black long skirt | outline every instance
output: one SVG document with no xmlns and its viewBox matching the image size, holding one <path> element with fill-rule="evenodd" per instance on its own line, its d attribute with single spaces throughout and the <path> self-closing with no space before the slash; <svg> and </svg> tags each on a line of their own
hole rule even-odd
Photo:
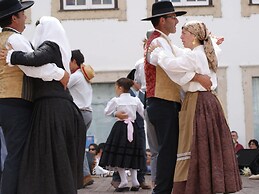
<svg viewBox="0 0 259 194">
<path fill-rule="evenodd" d="M 129 142 L 127 138 L 127 124 L 124 123 L 124 121 L 117 121 L 114 125 L 107 139 L 105 147 L 102 155 L 100 161 L 100 166 L 116 170 L 116 166 L 117 167 L 128 169 L 143 169 L 145 164 L 145 160 L 143 146 L 137 132 L 139 129 L 137 125 L 138 124 L 133 123 L 134 130 L 133 137 L 133 141 Z"/>
<path fill-rule="evenodd" d="M 85 141 L 85 125 L 81 113 L 72 101 L 62 98 L 45 98 L 35 102 L 31 128 L 25 147 L 20 169 L 18 190 L 18 194 L 73 194 L 77 193 L 77 188 L 81 186 L 83 178 L 83 164 Z"/>
</svg>

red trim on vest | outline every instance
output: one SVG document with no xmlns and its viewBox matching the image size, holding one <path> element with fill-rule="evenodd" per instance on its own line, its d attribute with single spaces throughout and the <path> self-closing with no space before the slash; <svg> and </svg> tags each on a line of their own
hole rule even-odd
<svg viewBox="0 0 259 194">
<path fill-rule="evenodd" d="M 145 51 L 145 55 L 144 53 L 145 59 L 145 63 L 144 67 L 145 69 L 146 87 L 146 97 L 153 97 L 155 96 L 155 92 L 156 76 L 156 66 L 155 66 L 151 64 L 147 61 L 147 52 L 150 45 L 153 40 L 161 36 L 161 33 L 157 31 L 154 31 L 151 35 L 146 44 Z"/>
</svg>

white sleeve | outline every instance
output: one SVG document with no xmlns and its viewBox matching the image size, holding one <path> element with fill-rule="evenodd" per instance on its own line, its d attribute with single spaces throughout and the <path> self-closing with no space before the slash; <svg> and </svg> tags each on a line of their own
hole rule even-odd
<svg viewBox="0 0 259 194">
<path fill-rule="evenodd" d="M 69 89 L 73 87 L 78 81 L 80 79 L 77 75 L 77 72 L 75 72 L 71 74 L 69 80 L 68 85 L 67 83 L 67 88 L 69 88 Z"/>
<path fill-rule="evenodd" d="M 115 97 L 111 99 L 107 104 L 106 108 L 104 110 L 104 114 L 107 115 L 112 115 L 114 111 L 115 113 L 117 105 L 116 101 L 116 97 Z"/>
<path fill-rule="evenodd" d="M 58 81 L 62 79 L 64 75 L 65 71 L 61 68 L 57 67 L 56 64 L 50 63 L 39 67 L 31 67 L 27 66 L 19 65 L 18 66 L 27 76 L 36 78 L 40 78 L 45 81 L 52 81 L 53 79 Z M 28 40 L 27 40 L 20 34 L 16 34 L 18 33 L 11 35 L 8 40 L 8 43 L 10 43 L 15 51 L 32 52 L 33 52 L 33 50 Z"/>
<path fill-rule="evenodd" d="M 166 50 L 165 50 L 160 47 L 161 48 L 156 48 L 152 53 L 150 59 L 151 57 L 151 61 L 154 60 L 156 60 L 158 64 L 162 67 L 167 71 L 176 73 L 177 72 L 194 72 L 196 69 L 196 55 L 190 51 L 191 52 L 187 52 L 183 55 L 178 57 L 175 57 L 170 51 Z"/>
<path fill-rule="evenodd" d="M 139 98 L 136 97 L 138 101 L 137 107 L 137 111 L 144 120 L 144 106 L 142 102 L 141 102 Z"/>
<path fill-rule="evenodd" d="M 20 65 L 17 65 L 27 76 L 35 78 L 40 78 L 45 81 L 52 81 L 53 79 L 57 81 L 61 80 L 63 77 L 65 73 L 65 72 L 62 68 L 58 68 L 55 63 L 51 63 L 38 67 L 32 67 Z"/>
<path fill-rule="evenodd" d="M 136 71 L 135 72 L 135 77 L 134 81 L 135 81 L 141 85 L 141 87 L 145 85 L 146 84 L 145 79 L 144 63 L 144 58 L 142 58 L 136 62 L 135 67 Z"/>
<path fill-rule="evenodd" d="M 177 47 L 176 45 L 172 45 L 173 48 L 176 56 L 177 57 L 182 55 L 185 54 L 188 49 L 182 48 Z"/>
<path fill-rule="evenodd" d="M 150 46 L 160 46 L 165 50 L 170 50 L 171 52 L 171 48 L 167 41 L 163 38 L 160 37 L 155 39 L 150 43 Z M 157 61 L 151 61 L 151 57 L 150 53 L 147 53 L 147 61 L 151 64 L 155 66 L 159 65 L 157 63 Z"/>
<path fill-rule="evenodd" d="M 160 47 L 161 48 L 156 48 L 151 54 L 150 59 L 151 61 L 155 60 L 158 65 L 162 67 L 171 80 L 182 86 L 192 80 L 195 75 L 196 69 L 196 56 L 191 51 L 189 52 L 183 51 L 182 56 L 176 57 L 169 51 L 164 49 Z"/>
<path fill-rule="evenodd" d="M 192 80 L 196 73 L 194 72 L 186 72 L 178 81 L 177 83 L 181 86 L 185 85 L 186 84 Z"/>
<path fill-rule="evenodd" d="M 217 58 L 219 58 L 220 52 L 221 54 L 221 47 L 220 49 L 219 45 L 216 44 L 217 40 L 216 38 L 211 37 L 212 44 L 214 48 L 215 52 Z"/>
</svg>

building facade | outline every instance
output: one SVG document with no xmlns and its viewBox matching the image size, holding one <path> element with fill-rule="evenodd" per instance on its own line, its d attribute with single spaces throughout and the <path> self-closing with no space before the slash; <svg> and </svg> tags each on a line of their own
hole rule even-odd
<svg viewBox="0 0 259 194">
<path fill-rule="evenodd" d="M 152 4 L 157 0 L 43 0 L 35 0 L 35 4 L 30 10 L 26 11 L 28 16 L 28 23 L 27 28 L 24 33 L 27 38 L 32 39 L 35 26 L 35 22 L 43 15 L 50 15 L 56 17 L 61 21 L 67 32 L 71 45 L 72 49 L 81 49 L 85 56 L 86 62 L 92 65 L 96 72 L 96 76 L 93 81 L 93 86 L 94 94 L 93 99 L 94 119 L 89 131 L 88 135 L 94 135 L 96 143 L 104 142 L 110 131 L 114 118 L 104 116 L 103 110 L 108 100 L 114 96 L 114 81 L 120 77 L 125 76 L 134 66 L 135 62 L 143 56 L 142 40 L 144 39 L 146 31 L 152 28 L 151 22 L 143 22 L 141 19 L 151 15 L 151 10 Z M 254 138 L 259 139 L 259 59 L 258 55 L 259 47 L 259 28 L 255 26 L 259 23 L 259 0 L 237 0 L 233 1 L 225 0 L 172 0 L 177 10 L 185 10 L 189 13 L 180 17 L 176 34 L 171 35 L 172 41 L 179 46 L 183 46 L 180 39 L 181 27 L 185 22 L 192 20 L 198 20 L 203 21 L 214 35 L 220 36 L 224 36 L 225 40 L 221 47 L 222 51 L 220 61 L 220 67 L 218 73 L 219 82 L 218 93 L 223 105 L 229 125 L 231 130 L 236 130 L 239 134 L 239 140 L 246 148 L 248 140 Z"/>
</svg>

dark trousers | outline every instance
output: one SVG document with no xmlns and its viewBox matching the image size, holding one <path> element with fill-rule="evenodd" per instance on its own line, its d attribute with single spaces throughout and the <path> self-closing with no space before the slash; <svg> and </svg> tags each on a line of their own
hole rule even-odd
<svg viewBox="0 0 259 194">
<path fill-rule="evenodd" d="M 146 137 L 145 133 L 144 124 L 143 127 L 139 128 L 140 130 L 138 131 L 138 135 L 140 138 L 143 145 L 142 144 L 143 149 L 143 153 L 145 154 L 144 156 L 145 160 L 145 164 L 143 169 L 139 169 L 137 172 L 137 180 L 138 180 L 140 184 L 144 182 L 145 182 L 145 175 L 147 170 L 146 161 Z"/>
<path fill-rule="evenodd" d="M 21 99 L 0 99 L 0 126 L 2 127 L 6 143 L 7 150 L 8 154 L 5 161 L 4 168 L 2 175 L 1 189 L 0 194 L 17 194 L 17 189 L 18 177 L 20 164 L 23 152 L 24 145 L 27 138 L 27 135 L 29 130 L 32 110 L 32 105 L 31 103 Z"/>
<path fill-rule="evenodd" d="M 1 144 L 2 144 L 0 139 L 0 165 L 2 165 L 2 158 L 1 160 L 2 156 L 1 158 L 2 153 L 2 149 Z M 0 167 L 0 186 L 1 184 L 2 170 L 2 167 Z M 0 190 L 1 190 L 1 189 L 0 188 Z"/>
<path fill-rule="evenodd" d="M 154 126 L 157 135 L 158 143 L 158 155 L 157 162 L 156 185 L 154 189 L 153 188 L 153 193 L 158 194 L 171 194 L 173 186 L 174 172 L 176 163 L 177 155 L 178 142 L 179 130 L 179 125 L 178 114 L 180 110 L 180 103 L 165 100 L 156 98 L 147 98 L 147 111 L 150 121 Z"/>
</svg>

